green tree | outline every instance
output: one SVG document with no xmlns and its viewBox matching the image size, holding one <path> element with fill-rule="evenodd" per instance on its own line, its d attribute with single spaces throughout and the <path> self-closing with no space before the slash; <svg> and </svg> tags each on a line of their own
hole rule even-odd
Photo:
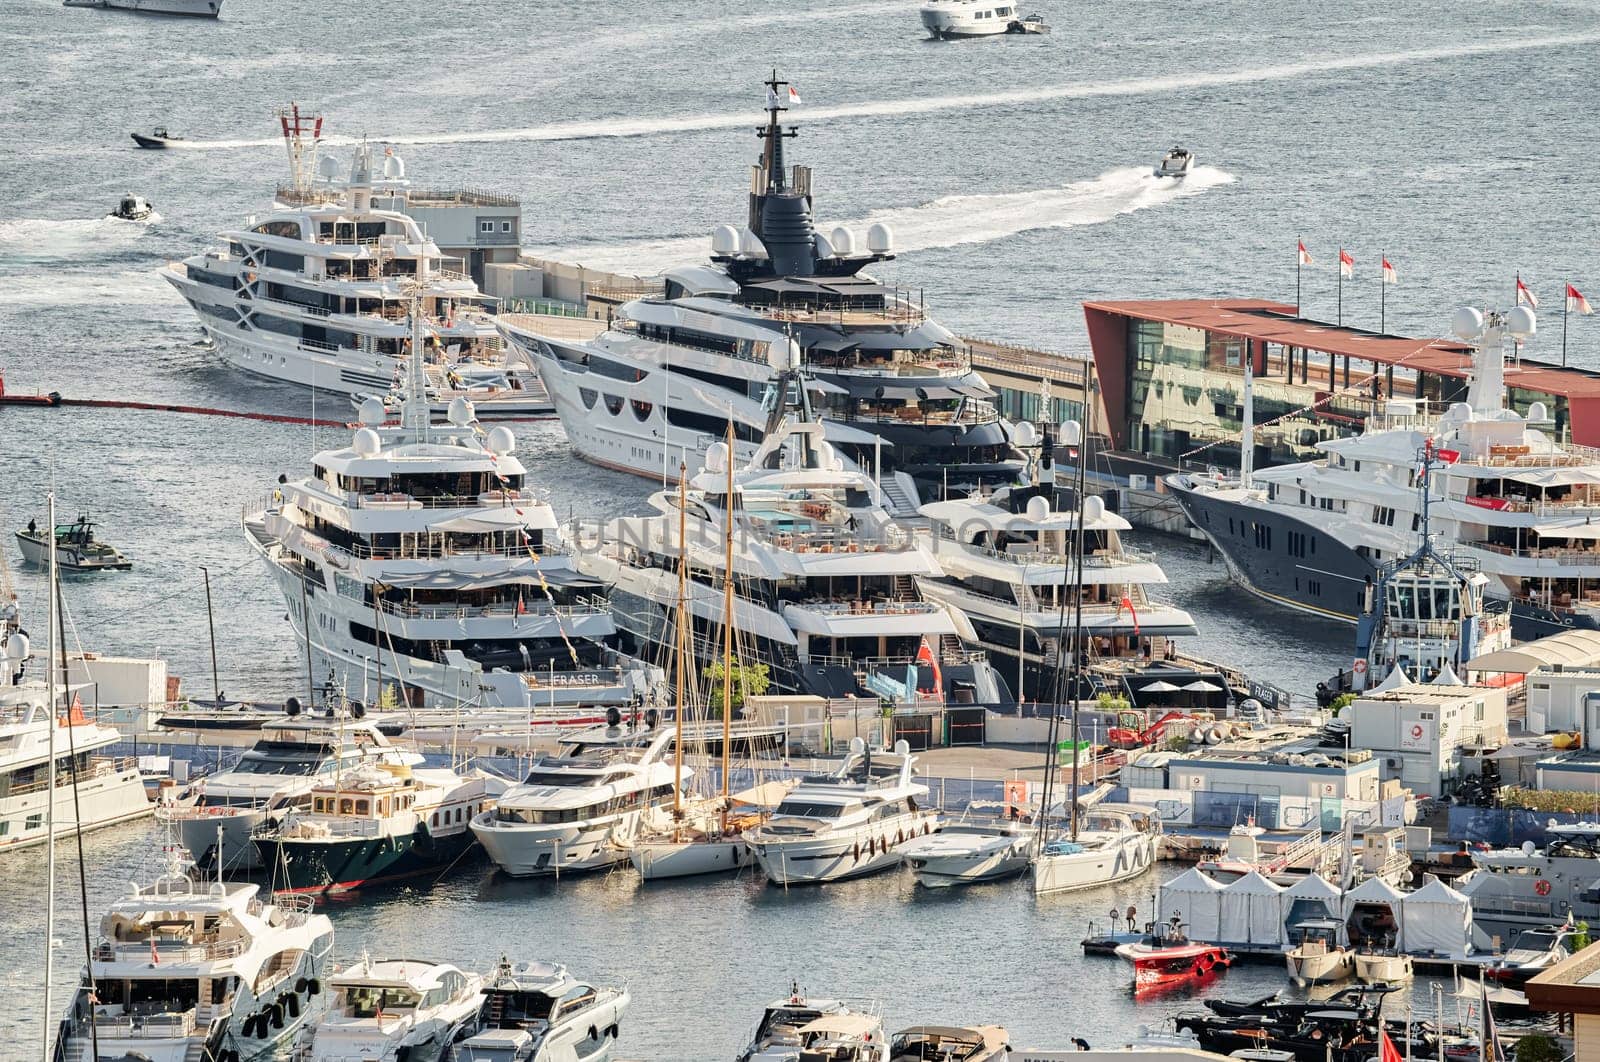
<svg viewBox="0 0 1600 1062">
<path fill-rule="evenodd" d="M 1556 1039 L 1548 1034 L 1536 1032 L 1524 1036 L 1518 1040 L 1515 1049 L 1515 1062 L 1560 1062 L 1565 1057 L 1565 1053 Z"/>
<path fill-rule="evenodd" d="M 1330 705 L 1330 715 L 1336 719 L 1342 710 L 1356 700 L 1356 694 L 1348 692 L 1340 695 L 1334 698 Z"/>
<path fill-rule="evenodd" d="M 746 702 L 747 698 L 766 694 L 770 686 L 769 667 L 763 663 L 747 664 L 735 659 L 731 667 L 732 705 L 733 713 L 737 714 Z M 710 706 L 713 713 L 719 716 L 723 710 L 724 671 L 722 663 L 718 661 L 706 667 L 702 672 L 710 687 Z"/>
</svg>

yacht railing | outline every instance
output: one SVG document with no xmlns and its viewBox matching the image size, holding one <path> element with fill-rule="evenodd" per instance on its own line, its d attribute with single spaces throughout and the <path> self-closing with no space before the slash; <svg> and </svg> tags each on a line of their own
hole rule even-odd
<svg viewBox="0 0 1600 1062">
<path fill-rule="evenodd" d="M 219 941 L 201 944 L 185 944 L 146 939 L 138 942 L 109 941 L 103 940 L 95 946 L 94 955 L 98 962 L 128 962 L 149 963 L 157 960 L 162 964 L 192 964 L 233 958 L 243 954 L 247 948 L 245 942 L 238 940 Z"/>
<path fill-rule="evenodd" d="M 82 784 L 91 780 L 112 775 L 122 771 L 137 770 L 137 759 L 132 757 L 94 757 L 83 771 L 58 770 L 56 783 L 58 787 Z M 50 785 L 49 778 L 33 782 L 10 786 L 7 790 L 7 795 L 22 795 L 46 791 Z"/>
<path fill-rule="evenodd" d="M 597 598 L 587 598 L 581 603 L 565 605 L 539 601 L 529 601 L 520 606 L 515 603 L 501 603 L 480 606 L 422 605 L 385 601 L 377 606 L 381 612 L 398 617 L 429 620 L 444 619 L 466 620 L 480 618 L 526 617 L 538 619 L 554 617 L 575 618 L 609 614 L 609 609 Z"/>
<path fill-rule="evenodd" d="M 806 656 L 805 662 L 812 665 L 842 667 L 854 671 L 880 671 L 888 669 L 901 669 L 918 663 L 915 657 L 908 656 L 894 657 L 881 656 L 871 657 L 856 657 L 811 653 Z M 983 663 L 987 661 L 987 654 L 984 650 L 963 649 L 937 651 L 937 657 L 942 665 L 958 665 Z"/>
<path fill-rule="evenodd" d="M 401 492 L 366 494 L 345 491 L 347 505 L 364 509 L 503 508 L 548 503 L 548 491 L 493 491 L 472 495 L 417 496 Z"/>
<path fill-rule="evenodd" d="M 97 1013 L 93 1020 L 97 1035 L 110 1039 L 176 1039 L 190 1036 L 196 1031 L 196 1018 L 193 1009 L 179 1013 L 163 1012 L 141 1016 L 133 1014 L 110 1015 Z"/>
<path fill-rule="evenodd" d="M 977 556 L 1001 561 L 1019 566 L 1056 566 L 1071 568 L 1073 561 L 1070 555 L 1039 550 L 1023 544 L 1013 544 L 1002 550 L 960 541 L 947 525 L 939 525 L 936 533 L 940 539 L 957 544 L 965 551 Z M 1119 550 L 1103 549 L 1086 553 L 1083 559 L 1084 568 L 1104 569 L 1156 562 L 1155 554 L 1151 551 L 1124 545 Z"/>
<path fill-rule="evenodd" d="M 1483 551 L 1513 558 L 1555 562 L 1560 564 L 1584 566 L 1600 565 L 1600 549 L 1571 549 L 1559 548 L 1537 549 L 1525 548 L 1520 550 L 1498 544 L 1482 542 L 1460 544 L 1466 549 Z"/>
<path fill-rule="evenodd" d="M 790 601 L 783 604 L 818 614 L 834 616 L 887 616 L 931 614 L 941 612 L 943 607 L 930 602 L 910 601 L 879 601 L 849 600 L 829 601 L 816 600 L 812 601 Z"/>
</svg>

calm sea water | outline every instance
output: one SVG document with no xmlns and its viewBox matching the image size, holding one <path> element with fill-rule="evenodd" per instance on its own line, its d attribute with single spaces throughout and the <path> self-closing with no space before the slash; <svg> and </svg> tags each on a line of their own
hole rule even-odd
<svg viewBox="0 0 1600 1062">
<path fill-rule="evenodd" d="M 888 221 L 904 253 L 881 275 L 919 290 L 955 330 L 1083 354 L 1082 299 L 1253 293 L 1293 298 L 1293 242 L 1304 237 L 1320 264 L 1305 275 L 1307 312 L 1334 315 L 1336 247 L 1344 245 L 1359 263 L 1344 291 L 1345 319 L 1377 324 L 1379 250 L 1401 273 L 1388 301 L 1390 327 L 1433 335 L 1460 301 L 1506 305 L 1518 271 L 1545 300 L 1538 355 L 1559 357 L 1561 285 L 1600 289 L 1590 171 L 1600 140 L 1587 111 L 1589 58 L 1600 35 L 1594 2 L 1293 5 L 1112 3 L 1037 5 L 1057 28 L 1050 37 L 943 45 L 922 40 L 912 3 L 636 4 L 337 5 L 233 0 L 215 25 L 61 8 L 52 0 L 0 0 L 0 358 L 9 388 L 340 417 L 346 404 L 242 377 L 210 363 L 188 310 L 152 271 L 264 206 L 285 169 L 268 112 L 291 98 L 326 111 L 333 134 L 394 140 L 420 183 L 501 188 L 523 197 L 527 240 L 590 265 L 646 271 L 703 253 L 712 226 L 740 217 L 766 72 L 775 65 L 803 94 L 792 158 L 813 165 L 822 221 Z M 1192 1002 L 1132 1003 L 1117 965 L 1079 956 L 1086 921 L 1114 903 L 1146 905 L 1149 885 L 1042 902 L 1009 885 L 942 897 L 890 878 L 791 894 L 738 880 L 641 889 L 625 876 L 526 884 L 471 872 L 440 885 L 334 904 L 341 950 L 430 954 L 483 968 L 503 951 L 562 959 L 580 971 L 634 986 L 626 1053 L 654 1059 L 725 1058 L 791 976 L 816 991 L 882 995 L 895 1020 L 1001 1021 L 1020 1043 L 1099 1042 Z M 299 682 L 296 646 L 279 600 L 239 537 L 239 506 L 343 432 L 166 414 L 8 409 L 0 414 L 0 525 L 21 526 L 54 487 L 63 514 L 92 513 L 137 561 L 132 574 L 69 585 L 73 637 L 100 651 L 167 655 L 190 690 L 210 687 L 200 566 L 212 573 L 224 689 L 279 694 Z M 1151 538 L 1203 633 L 1195 647 L 1303 693 L 1347 655 L 1350 631 L 1264 608 L 1236 591 L 1201 545 Z M 43 854 L 22 852 L 0 864 L 0 1028 L 20 1058 L 37 1030 Z M 638 506 L 649 485 L 575 462 L 556 423 L 521 425 L 519 455 L 572 512 L 608 515 Z M 152 836 L 137 826 L 88 839 L 91 911 L 150 866 Z M 1204 167 L 1180 189 L 1156 187 L 1146 169 L 1174 141 L 1195 149 Z M 99 220 L 125 190 L 151 198 L 166 220 L 147 229 Z M 126 132 L 160 122 L 194 139 L 188 150 L 134 152 Z M 1600 368 L 1595 321 L 1573 318 L 1568 343 L 1573 362 Z M 78 951 L 65 889 L 56 983 L 73 979 Z M 1230 973 L 1221 988 L 1240 995 L 1279 985 L 1276 970 L 1249 967 Z M 38 576 L 17 573 L 25 608 L 38 615 Z"/>
</svg>

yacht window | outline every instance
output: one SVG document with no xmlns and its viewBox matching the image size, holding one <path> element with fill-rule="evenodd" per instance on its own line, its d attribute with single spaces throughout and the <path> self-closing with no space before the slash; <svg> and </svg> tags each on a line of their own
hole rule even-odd
<svg viewBox="0 0 1600 1062">
<path fill-rule="evenodd" d="M 439 826 L 439 815 L 437 811 L 432 814 L 431 821 L 431 826 L 435 828 Z"/>
<path fill-rule="evenodd" d="M 344 988 L 341 1008 L 349 1017 L 362 1018 L 374 1018 L 380 1009 L 387 1013 L 395 1010 L 416 1008 L 420 1000 L 419 994 L 407 988 L 368 986 L 363 985 Z"/>
<path fill-rule="evenodd" d="M 524 785 L 535 786 L 566 787 L 592 787 L 600 785 L 605 776 L 567 773 L 533 771 L 527 775 L 523 782 Z"/>
<path fill-rule="evenodd" d="M 781 802 L 775 812 L 775 816 L 780 817 L 831 818 L 840 817 L 850 805 L 817 803 L 801 799 L 789 799 Z"/>
<path fill-rule="evenodd" d="M 356 801 L 355 808 L 356 814 L 361 815 L 365 815 L 369 813 L 370 809 L 370 802 L 366 799 L 361 799 Z"/>
<path fill-rule="evenodd" d="M 339 814 L 344 815 L 348 815 L 352 813 L 353 807 L 353 803 L 351 799 L 346 798 L 340 800 L 339 807 Z"/>
</svg>

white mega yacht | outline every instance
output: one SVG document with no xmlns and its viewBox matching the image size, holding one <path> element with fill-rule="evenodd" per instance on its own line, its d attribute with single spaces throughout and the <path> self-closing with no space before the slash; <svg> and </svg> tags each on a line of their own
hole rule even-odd
<svg viewBox="0 0 1600 1062">
<path fill-rule="evenodd" d="M 251 840 L 253 831 L 279 822 L 294 809 L 307 803 L 316 784 L 367 762 L 405 767 L 423 762 L 419 754 L 396 748 L 373 723 L 342 717 L 291 714 L 261 726 L 257 740 L 230 767 L 195 781 L 182 795 L 158 808 L 158 817 L 173 826 L 182 845 L 191 853 L 199 853 L 200 866 L 221 865 L 228 869 L 249 869 L 258 865 L 257 851 Z M 291 710 L 299 713 L 297 700 Z"/>
<path fill-rule="evenodd" d="M 192 879 L 180 848 L 170 848 L 166 872 L 151 885 L 139 887 L 112 903 L 100 922 L 100 939 L 93 947 L 93 967 L 75 993 L 58 1031 L 57 1062 L 75 1062 L 88 1057 L 94 1042 L 102 1059 L 144 1059 L 150 1062 L 193 1062 L 198 1059 L 257 1062 L 281 1058 L 307 1024 L 313 1023 L 327 1003 L 322 981 L 332 970 L 333 926 L 327 916 L 313 913 L 309 898 L 261 898 L 257 885 Z"/>
<path fill-rule="evenodd" d="M 311 653 L 314 672 L 329 671 L 346 695 L 380 703 L 561 712 L 575 707 L 630 703 L 649 691 L 660 675 L 616 652 L 617 630 L 598 583 L 578 572 L 545 493 L 529 484 L 508 426 L 482 429 L 467 401 L 452 402 L 447 423 L 434 423 L 423 395 L 421 357 L 410 357 L 402 424 L 382 428 L 383 412 L 376 399 L 367 401 L 350 445 L 316 454 L 310 476 L 281 485 L 244 514 L 246 537 L 262 556 L 284 595 L 292 622 Z M 420 317 L 409 349 L 420 350 Z"/>
<path fill-rule="evenodd" d="M 779 126 L 786 82 L 769 82 L 764 151 L 753 173 L 746 226 L 719 226 L 712 240 L 712 265 L 690 265 L 666 273 L 663 294 L 623 303 L 605 331 L 586 343 L 564 338 L 556 318 L 542 332 L 537 318 L 499 321 L 502 332 L 534 360 L 576 453 L 595 463 L 651 478 L 669 479 L 682 461 L 697 473 L 705 451 L 733 420 L 740 459 L 752 453 L 767 425 L 776 376 L 802 358 L 822 390 L 828 440 L 857 467 L 878 473 L 895 509 L 911 515 L 920 500 L 1015 480 L 1022 468 L 1009 431 L 989 400 L 994 394 L 975 370 L 960 339 L 927 315 L 918 295 L 872 279 L 861 270 L 892 258 L 892 235 L 885 225 L 872 225 L 859 252 L 856 235 L 843 226 L 824 236 L 813 220 L 811 170 L 784 166 L 784 141 L 794 133 Z"/>
<path fill-rule="evenodd" d="M 919 11 L 921 21 L 932 37 L 948 40 L 1006 34 L 1017 19 L 1015 4 L 1010 3 L 997 3 L 992 0 L 925 0 Z"/>
<path fill-rule="evenodd" d="M 1535 400 L 1522 413 L 1507 406 L 1506 347 L 1535 335 L 1536 321 L 1528 306 L 1501 313 L 1463 307 L 1454 314 L 1451 331 L 1473 348 L 1472 375 L 1465 397 L 1438 413 L 1413 400 L 1392 399 L 1365 434 L 1318 443 L 1327 460 L 1248 470 L 1242 479 L 1185 473 L 1168 475 L 1167 484 L 1193 523 L 1216 547 L 1236 580 L 1258 596 L 1319 615 L 1354 622 L 1361 615 L 1381 566 L 1415 551 L 1423 517 L 1419 486 L 1426 486 L 1432 529 L 1442 550 L 1488 577 L 1486 597 L 1510 602 L 1513 635 L 1523 641 L 1576 628 L 1600 629 L 1600 456 L 1588 448 L 1564 444 L 1546 430 L 1553 424 L 1546 404 Z M 1424 478 L 1420 470 L 1430 454 L 1442 463 Z M 1423 612 L 1418 620 L 1446 619 Z"/>
<path fill-rule="evenodd" d="M 670 755 L 675 745 L 674 729 L 656 725 L 654 710 L 647 713 L 644 728 L 624 727 L 615 711 L 609 725 L 579 731 L 567 736 L 557 754 L 535 760 L 521 783 L 502 794 L 496 807 L 471 819 L 471 829 L 496 865 L 512 876 L 551 875 L 602 868 L 628 860 L 627 845 L 650 819 L 663 820 L 670 812 L 680 781 L 685 782 L 693 775 L 690 767 L 676 768 Z"/>
<path fill-rule="evenodd" d="M 603 986 L 578 980 L 561 964 L 531 961 L 513 963 L 503 958 L 483 991 L 478 1032 L 454 1046 L 443 1062 L 609 1062 L 614 1057 L 622 1018 L 632 1002 L 629 989 Z"/>
<path fill-rule="evenodd" d="M 689 557 L 689 601 L 698 664 L 715 664 L 723 620 L 722 580 L 726 577 L 725 528 L 734 521 L 734 623 L 753 661 L 767 665 L 774 690 L 829 696 L 876 696 L 899 703 L 938 701 L 990 704 L 1012 701 L 1010 692 L 981 652 L 968 647 L 976 638 L 972 625 L 957 607 L 923 597 L 917 579 L 944 575 L 928 543 L 892 518 L 874 478 L 847 466 L 812 413 L 805 379 L 795 372 L 780 378 L 790 411 L 775 407 L 750 463 L 733 476 L 733 497 L 728 497 L 727 444 L 712 443 L 704 471 L 694 478 L 685 497 L 684 531 Z M 657 514 L 611 520 L 579 563 L 608 586 L 627 649 L 646 659 L 668 659 L 678 603 L 679 491 L 669 489 L 650 499 Z"/>
<path fill-rule="evenodd" d="M 372 959 L 366 956 L 340 970 L 327 982 L 333 998 L 325 1015 L 314 1025 L 303 1030 L 293 1056 L 293 1062 L 444 1062 L 453 1045 L 476 1030 L 485 978 L 445 963 L 400 959 Z"/>
<path fill-rule="evenodd" d="M 505 356 L 487 298 L 468 275 L 446 268 L 447 257 L 418 221 L 404 212 L 374 206 L 373 195 L 379 172 L 371 147 L 364 143 L 356 150 L 349 180 L 336 198 L 308 192 L 292 204 L 281 202 L 265 216 L 248 218 L 245 228 L 222 233 L 225 248 L 191 256 L 160 271 L 193 308 L 218 357 L 243 371 L 340 395 L 386 394 L 404 371 L 414 303 L 419 301 L 428 320 L 427 356 L 430 380 L 442 388 L 448 371 L 459 364 L 504 367 Z M 309 180 L 303 169 L 307 160 L 291 146 L 297 186 Z"/>
<path fill-rule="evenodd" d="M 843 763 L 835 774 L 805 777 L 780 803 L 769 819 L 745 833 L 745 840 L 770 882 L 782 885 L 819 883 L 856 877 L 890 869 L 901 863 L 901 848 L 912 839 L 930 834 L 939 823 L 938 813 L 919 805 L 930 793 L 927 786 L 914 780 L 916 758 L 905 741 L 897 741 L 893 750 L 871 750 L 860 738 L 855 738 Z"/>
</svg>

